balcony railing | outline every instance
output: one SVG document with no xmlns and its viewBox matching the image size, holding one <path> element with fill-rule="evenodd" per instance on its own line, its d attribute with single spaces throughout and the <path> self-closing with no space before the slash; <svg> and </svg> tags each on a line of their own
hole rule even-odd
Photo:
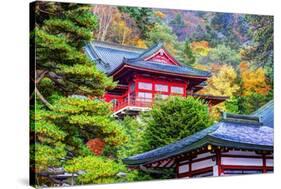
<svg viewBox="0 0 281 189">
<path fill-rule="evenodd" d="M 122 101 L 117 101 L 114 103 L 113 104 L 113 111 L 116 112 L 124 108 L 129 106 L 133 107 L 146 108 L 150 108 L 152 107 L 155 100 L 156 99 L 151 98 L 133 97 L 126 97 L 121 100 Z M 206 100 L 208 102 L 209 108 L 226 100 L 228 97 L 213 96 L 207 95 L 201 95 L 193 94 L 192 96 Z"/>
<path fill-rule="evenodd" d="M 113 103 L 113 111 L 116 112 L 119 110 L 120 110 L 128 106 L 139 107 L 144 107 L 148 108 L 152 107 L 153 101 L 153 99 L 151 98 L 132 97 L 128 98 L 128 97 L 125 98 L 121 100 L 123 101 L 119 102 Z"/>
</svg>

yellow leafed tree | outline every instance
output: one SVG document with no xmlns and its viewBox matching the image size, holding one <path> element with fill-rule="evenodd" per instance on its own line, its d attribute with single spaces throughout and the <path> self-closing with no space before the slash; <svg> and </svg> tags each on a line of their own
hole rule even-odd
<svg viewBox="0 0 281 189">
<path fill-rule="evenodd" d="M 140 39 L 141 38 L 136 38 L 134 41 L 135 46 L 141 48 L 147 48 L 147 46 L 144 40 Z"/>
<path fill-rule="evenodd" d="M 236 83 L 237 75 L 235 71 L 232 66 L 227 65 L 223 65 L 218 69 L 217 73 L 213 73 L 215 74 L 208 80 L 208 86 L 199 93 L 204 94 L 208 94 L 218 96 L 228 96 L 230 97 L 234 95 L 239 89 L 239 85 Z"/>
<path fill-rule="evenodd" d="M 112 31 L 111 32 L 112 36 L 110 36 L 121 44 L 128 44 L 129 36 L 131 35 L 132 31 L 127 25 L 123 17 L 122 18 L 122 14 L 118 11 L 113 17 L 114 22 L 113 22 L 111 27 Z"/>
<path fill-rule="evenodd" d="M 242 83 L 242 87 L 243 91 L 242 95 L 247 96 L 253 94 L 251 93 L 255 93 L 263 95 L 267 95 L 271 88 L 269 84 L 268 86 L 267 80 L 264 69 L 261 67 L 255 70 L 251 70 L 249 64 L 246 62 L 241 62 L 240 65 L 240 71 Z"/>
<path fill-rule="evenodd" d="M 229 65 L 224 65 L 220 66 L 215 64 L 212 68 L 213 72 L 213 76 L 208 80 L 208 84 L 207 87 L 200 91 L 198 92 L 201 94 L 205 94 L 217 96 L 226 96 L 230 97 L 234 96 L 234 94 L 238 92 L 240 88 L 239 86 L 236 82 L 237 78 L 237 74 L 233 67 Z M 225 111 L 225 107 L 224 103 L 220 103 L 222 104 L 217 105 L 211 109 L 210 115 L 217 121 L 220 117 L 220 112 L 221 112 Z"/>
</svg>

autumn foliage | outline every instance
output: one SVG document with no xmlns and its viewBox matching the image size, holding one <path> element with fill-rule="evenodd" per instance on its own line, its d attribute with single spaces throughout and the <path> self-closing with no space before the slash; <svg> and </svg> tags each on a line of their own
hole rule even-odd
<svg viewBox="0 0 281 189">
<path fill-rule="evenodd" d="M 208 81 L 208 86 L 204 89 L 200 93 L 207 94 L 218 96 L 233 96 L 239 89 L 239 87 L 237 83 L 236 84 L 237 74 L 235 71 L 232 67 L 227 65 L 224 65 L 219 68 L 218 72 L 213 75 Z"/>
<path fill-rule="evenodd" d="M 86 143 L 88 144 L 86 144 L 93 154 L 97 155 L 98 156 L 102 154 L 104 149 L 105 143 L 102 139 L 98 138 L 94 138 L 96 139 L 91 139 Z"/>
<path fill-rule="evenodd" d="M 268 83 L 265 73 L 264 69 L 260 67 L 261 68 L 254 69 L 250 69 L 249 63 L 245 62 L 241 62 L 240 65 L 240 71 L 242 83 L 243 95 L 245 96 L 255 93 L 263 95 L 267 95 L 268 93 L 271 89 L 270 85 Z"/>
<path fill-rule="evenodd" d="M 206 41 L 195 41 L 191 43 L 191 47 L 193 52 L 194 53 L 201 56 L 207 56 L 210 50 L 209 43 Z"/>
</svg>

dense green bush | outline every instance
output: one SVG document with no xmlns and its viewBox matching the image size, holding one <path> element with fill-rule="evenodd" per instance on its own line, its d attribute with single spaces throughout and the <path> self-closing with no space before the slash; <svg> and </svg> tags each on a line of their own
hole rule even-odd
<svg viewBox="0 0 281 189">
<path fill-rule="evenodd" d="M 161 146 L 172 143 L 183 138 L 188 136 L 205 128 L 209 126 L 212 122 L 208 114 L 208 106 L 204 104 L 201 100 L 190 97 L 186 98 L 182 97 L 171 97 L 166 100 L 157 102 L 151 111 L 147 112 L 142 115 L 142 121 L 147 125 L 145 131 L 144 130 L 143 149 L 144 151 L 154 149 Z"/>
</svg>

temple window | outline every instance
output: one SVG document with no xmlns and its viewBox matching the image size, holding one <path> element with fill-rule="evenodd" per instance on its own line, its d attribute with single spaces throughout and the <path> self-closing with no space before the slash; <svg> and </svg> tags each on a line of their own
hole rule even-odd
<svg viewBox="0 0 281 189">
<path fill-rule="evenodd" d="M 181 87 L 172 86 L 171 89 L 171 93 L 178 94 L 184 94 L 184 89 L 185 88 Z"/>
<path fill-rule="evenodd" d="M 159 84 L 155 84 L 155 90 L 157 91 L 164 92 L 168 92 L 168 85 Z"/>
<path fill-rule="evenodd" d="M 139 82 L 138 85 L 138 87 L 139 89 L 152 90 L 152 83 L 143 82 Z"/>
</svg>

